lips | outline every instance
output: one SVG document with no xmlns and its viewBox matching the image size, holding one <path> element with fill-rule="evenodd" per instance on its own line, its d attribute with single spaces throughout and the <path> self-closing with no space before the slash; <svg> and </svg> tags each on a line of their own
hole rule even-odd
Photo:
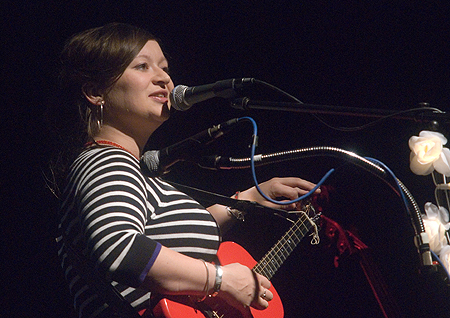
<svg viewBox="0 0 450 318">
<path fill-rule="evenodd" d="M 164 90 L 162 90 L 153 93 L 149 95 L 149 97 L 159 102 L 163 103 L 167 103 L 168 101 L 168 92 Z"/>
</svg>

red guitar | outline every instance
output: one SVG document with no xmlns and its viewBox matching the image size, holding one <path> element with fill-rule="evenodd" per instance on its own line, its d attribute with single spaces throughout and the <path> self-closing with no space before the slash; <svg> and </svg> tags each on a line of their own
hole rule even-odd
<svg viewBox="0 0 450 318">
<path fill-rule="evenodd" d="M 273 285 L 270 289 L 274 296 L 269 303 L 269 307 L 264 310 L 259 310 L 249 307 L 233 307 L 219 297 L 209 298 L 200 303 L 186 296 L 166 298 L 162 299 L 155 307 L 153 312 L 156 318 L 252 318 L 282 318 L 284 315 L 284 309 L 280 298 Z M 302 239 L 311 229 L 318 217 L 316 214 L 312 219 L 302 212 L 297 220 L 292 226 L 258 263 L 252 257 L 244 248 L 237 244 L 232 242 L 224 242 L 221 244 L 217 254 L 220 264 L 224 265 L 237 262 L 252 268 L 255 272 L 265 276 L 270 280 L 272 277 Z M 314 212 L 312 205 L 306 205 L 307 212 Z"/>
</svg>

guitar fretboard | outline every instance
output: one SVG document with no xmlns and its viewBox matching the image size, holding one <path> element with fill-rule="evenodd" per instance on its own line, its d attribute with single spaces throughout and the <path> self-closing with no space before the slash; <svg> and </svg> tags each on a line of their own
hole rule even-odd
<svg viewBox="0 0 450 318">
<path fill-rule="evenodd" d="M 302 213 L 299 218 L 283 236 L 265 255 L 257 265 L 252 269 L 256 272 L 266 277 L 270 280 L 283 263 L 313 226 L 306 214 Z"/>
</svg>

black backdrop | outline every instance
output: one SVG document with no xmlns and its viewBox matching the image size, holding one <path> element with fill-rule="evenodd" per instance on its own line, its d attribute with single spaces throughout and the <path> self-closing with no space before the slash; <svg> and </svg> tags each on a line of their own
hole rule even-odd
<svg viewBox="0 0 450 318">
<path fill-rule="evenodd" d="M 391 110 L 407 110 L 423 102 L 447 111 L 450 96 L 449 21 L 450 6 L 444 1 L 291 1 L 187 2 L 172 4 L 157 1 L 79 1 L 55 2 L 44 0 L 2 4 L 2 60 L 1 172 L 0 185 L 2 197 L 1 235 L 2 259 L 2 306 L 6 317 L 72 317 L 71 305 L 57 260 L 54 241 L 57 201 L 46 187 L 43 177 L 58 137 L 50 133 L 44 115 L 48 104 L 66 105 L 55 93 L 57 57 L 66 38 L 78 31 L 113 21 L 132 23 L 148 29 L 161 38 L 170 61 L 172 75 L 176 84 L 193 85 L 205 84 L 228 78 L 253 77 L 276 86 L 307 103 Z M 401 314 L 406 317 L 447 316 L 447 291 L 416 274 L 418 261 L 412 238 L 412 227 L 397 197 L 384 183 L 361 169 L 332 158 L 319 157 L 276 164 L 257 169 L 259 181 L 275 176 L 295 175 L 316 182 L 331 168 L 338 168 L 327 181 L 332 191 L 323 213 L 355 233 L 369 246 Z M 240 111 L 231 108 L 226 101 L 215 99 L 197 105 L 188 111 L 177 113 L 155 133 L 149 144 L 150 149 L 164 147 L 230 118 L 250 116 L 258 123 L 260 153 L 314 146 L 334 146 L 378 159 L 390 167 L 412 192 L 421 207 L 425 202 L 434 200 L 431 178 L 414 176 L 408 169 L 409 150 L 407 143 L 409 137 L 430 126 L 426 122 L 389 119 L 367 129 L 354 132 L 341 132 L 328 127 L 309 114 L 269 110 Z M 306 239 L 283 266 L 273 280 L 285 304 L 287 317 L 383 317 L 356 260 L 345 257 L 338 269 L 333 266 L 334 249 L 328 248 L 324 237 L 320 246 L 311 246 Z M 174 181 L 228 195 L 253 184 L 249 170 L 208 172 L 188 163 L 179 163 L 166 178 Z M 272 216 L 251 217 L 226 237 L 242 243 L 257 260 L 290 225 Z M 248 155 L 251 129 L 242 127 L 224 137 L 211 147 L 211 152 L 229 156 Z M 352 116 L 322 115 L 322 119 L 334 126 L 357 126 L 367 123 L 368 119 Z M 448 136 L 448 123 L 440 122 L 440 131 Z"/>
</svg>

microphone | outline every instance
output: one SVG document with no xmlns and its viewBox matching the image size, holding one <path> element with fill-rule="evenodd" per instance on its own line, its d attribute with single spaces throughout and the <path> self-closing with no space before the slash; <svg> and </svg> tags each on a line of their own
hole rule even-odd
<svg viewBox="0 0 450 318">
<path fill-rule="evenodd" d="M 245 86 L 249 86 L 255 83 L 255 78 L 242 78 L 240 79 L 231 79 L 218 81 L 214 83 L 198 86 L 188 87 L 183 85 L 179 85 L 174 88 L 170 94 L 169 98 L 170 100 L 171 106 L 180 111 L 184 111 L 190 108 L 193 104 L 201 102 L 215 97 L 219 97 L 227 99 L 233 98 L 238 95 L 238 91 L 242 90 Z"/>
<path fill-rule="evenodd" d="M 239 121 L 239 118 L 235 118 L 210 128 L 175 144 L 159 150 L 153 150 L 145 152 L 140 159 L 140 166 L 143 173 L 150 177 L 157 177 L 169 172 L 169 168 L 174 164 L 180 161 L 187 160 L 191 160 L 197 157 L 202 146 L 206 145 L 210 143 L 232 129 L 235 124 Z"/>
</svg>

